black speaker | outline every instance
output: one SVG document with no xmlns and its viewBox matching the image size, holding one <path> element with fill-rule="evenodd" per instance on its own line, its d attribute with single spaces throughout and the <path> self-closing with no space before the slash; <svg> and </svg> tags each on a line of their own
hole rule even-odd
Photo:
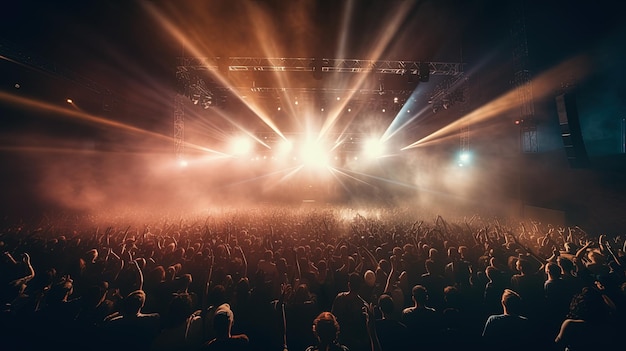
<svg viewBox="0 0 626 351">
<path fill-rule="evenodd" d="M 585 147 L 580 124 L 576 103 L 576 98 L 574 93 L 564 93 L 556 97 L 557 112 L 561 131 L 562 138 L 566 154 L 570 167 L 575 168 L 583 168 L 589 166 L 589 159 Z"/>
<path fill-rule="evenodd" d="M 429 81 L 430 73 L 430 66 L 428 62 L 420 62 L 419 65 L 419 81 L 422 82 L 427 82 Z"/>
</svg>

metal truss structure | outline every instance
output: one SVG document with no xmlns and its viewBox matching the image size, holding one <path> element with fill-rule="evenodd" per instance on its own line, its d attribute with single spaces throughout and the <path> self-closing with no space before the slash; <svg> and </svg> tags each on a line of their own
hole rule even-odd
<svg viewBox="0 0 626 351">
<path fill-rule="evenodd" d="M 184 140 L 184 105 L 183 98 L 180 94 L 176 94 L 174 98 L 174 131 L 173 135 L 175 143 L 175 156 L 178 161 L 183 161 L 184 153 L 185 149 Z"/>
<path fill-rule="evenodd" d="M 459 110 L 461 118 L 468 112 L 467 107 L 469 103 L 469 76 L 462 73 L 460 74 L 449 78 L 438 85 L 428 101 L 432 106 L 433 113 L 437 113 L 441 109 L 448 109 L 457 104 L 461 103 L 461 109 Z M 460 151 L 462 155 L 470 150 L 470 124 L 467 122 L 462 122 L 459 133 L 460 137 Z"/>
<path fill-rule="evenodd" d="M 513 0 L 511 3 L 511 34 L 513 45 L 513 63 L 514 71 L 513 84 L 515 88 L 519 106 L 519 114 L 516 122 L 520 127 L 520 150 L 525 153 L 538 153 L 537 134 L 537 127 L 535 116 L 534 101 L 531 76 L 528 66 L 528 48 L 523 4 L 523 0 Z"/>
<path fill-rule="evenodd" d="M 460 150 L 462 154 L 466 153 L 470 151 L 470 126 L 469 121 L 465 121 L 461 124 L 460 135 Z M 462 119 L 468 112 L 468 106 L 471 106 L 470 101 L 471 96 L 469 86 L 469 77 L 464 77 L 462 89 L 464 96 L 463 103 L 460 110 Z"/>
<path fill-rule="evenodd" d="M 267 58 L 245 57 L 216 58 L 200 57 L 180 57 L 179 67 L 198 70 L 215 70 L 236 72 L 241 71 L 297 72 L 313 72 L 319 70 L 323 72 L 354 73 L 371 73 L 403 75 L 408 74 L 418 75 L 427 73 L 422 70 L 427 68 L 430 75 L 459 75 L 463 70 L 463 63 L 434 62 L 374 60 L 318 58 Z"/>
<path fill-rule="evenodd" d="M 432 105 L 433 112 L 436 113 L 440 108 L 447 109 L 457 103 L 461 103 L 466 101 L 468 76 L 462 73 L 461 73 L 445 80 L 436 87 L 428 102 Z"/>
<path fill-rule="evenodd" d="M 270 58 L 248 57 L 180 57 L 176 72 L 179 83 L 179 92 L 189 97 L 194 104 L 201 103 L 204 108 L 214 105 L 219 95 L 234 93 L 240 94 L 254 92 L 270 99 L 274 98 L 282 92 L 291 92 L 302 100 L 315 99 L 324 94 L 332 94 L 349 93 L 367 100 L 384 95 L 399 97 L 404 102 L 413 90 L 401 89 L 384 89 L 382 83 L 379 89 L 340 89 L 336 88 L 286 87 L 236 86 L 224 86 L 214 82 L 209 89 L 203 81 L 199 81 L 192 72 L 196 71 L 239 72 L 311 72 L 316 79 L 321 79 L 321 75 L 327 73 L 372 74 L 392 75 L 412 77 L 423 82 L 427 81 L 429 76 L 449 76 L 455 78 L 463 76 L 463 63 L 377 60 L 319 58 Z M 176 148 L 176 157 L 182 160 L 184 151 L 184 106 L 179 96 L 175 101 L 174 116 L 174 137 Z M 352 135 L 352 141 L 357 139 Z"/>
</svg>

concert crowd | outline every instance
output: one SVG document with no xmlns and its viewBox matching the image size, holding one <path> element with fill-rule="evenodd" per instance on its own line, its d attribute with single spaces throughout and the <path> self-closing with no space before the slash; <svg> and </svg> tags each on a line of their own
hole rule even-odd
<svg viewBox="0 0 626 351">
<path fill-rule="evenodd" d="M 134 213 L 112 216 L 97 215 L 46 217 L 42 220 L 5 224 L 0 230 L 2 305 L 0 350 L 68 349 L 113 350 L 313 350 L 370 351 L 479 349 L 488 350 L 599 350 L 625 343 L 621 331 L 626 330 L 626 235 L 608 236 L 575 226 L 562 226 L 534 221 L 514 221 L 481 216 L 446 218 L 411 209 L 386 209 L 352 210 L 337 207 L 297 208 L 269 206 L 237 210 L 229 209 L 185 216 Z"/>
</svg>

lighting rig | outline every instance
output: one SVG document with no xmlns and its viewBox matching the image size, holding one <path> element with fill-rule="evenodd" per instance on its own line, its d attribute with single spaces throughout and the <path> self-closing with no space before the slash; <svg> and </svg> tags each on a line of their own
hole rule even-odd
<svg viewBox="0 0 626 351">
<path fill-rule="evenodd" d="M 252 91 L 256 94 L 266 94 L 268 98 L 275 99 L 279 92 L 290 91 L 292 96 L 299 96 L 302 101 L 308 96 L 316 99 L 321 95 L 326 97 L 352 94 L 354 100 L 360 99 L 365 102 L 375 99 L 380 102 L 378 108 L 397 112 L 413 92 L 414 87 L 408 88 L 408 82 L 428 82 L 432 75 L 457 77 L 462 76 L 464 63 L 376 60 L 315 58 L 267 58 L 245 57 L 180 57 L 176 72 L 179 86 L 178 93 L 188 97 L 195 104 L 207 109 L 216 106 L 216 102 L 223 100 L 228 94 L 247 95 Z M 224 74 L 241 72 L 245 73 L 274 72 L 310 72 L 315 80 L 322 80 L 327 73 L 358 74 L 371 74 L 379 76 L 379 84 L 375 87 L 363 89 L 336 89 L 305 87 L 292 88 L 284 87 L 263 87 L 256 82 L 251 86 L 221 86 L 212 81 L 208 83 L 202 78 L 208 75 L 201 71 L 212 71 Z M 182 159 L 184 140 L 184 106 L 174 106 L 174 137 L 176 146 L 176 157 Z M 394 89 L 381 77 L 385 75 L 404 77 L 406 89 Z M 457 102 L 461 98 L 450 93 L 451 103 Z M 182 104 L 182 99 L 174 98 L 175 104 Z"/>
</svg>

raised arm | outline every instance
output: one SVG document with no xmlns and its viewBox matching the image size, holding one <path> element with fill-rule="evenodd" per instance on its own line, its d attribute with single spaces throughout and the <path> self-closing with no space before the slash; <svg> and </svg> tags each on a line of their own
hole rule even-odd
<svg viewBox="0 0 626 351">
<path fill-rule="evenodd" d="M 34 269 L 31 264 L 30 259 L 30 257 L 28 253 L 24 253 L 22 257 L 22 262 L 26 265 L 26 269 L 27 269 L 26 275 L 11 282 L 12 285 L 16 286 L 27 283 L 35 277 L 35 273 Z"/>
</svg>

